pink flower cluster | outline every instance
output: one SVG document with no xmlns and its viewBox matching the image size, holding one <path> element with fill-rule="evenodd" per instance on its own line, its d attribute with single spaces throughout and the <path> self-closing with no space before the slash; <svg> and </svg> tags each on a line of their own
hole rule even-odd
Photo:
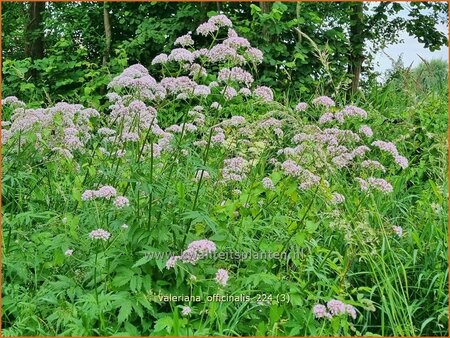
<svg viewBox="0 0 450 338">
<path fill-rule="evenodd" d="M 394 157 L 394 161 L 403 169 L 406 169 L 409 165 L 407 158 L 399 154 L 397 149 L 395 145 L 391 142 L 387 142 L 379 140 L 372 142 L 372 145 L 377 147 L 381 150 L 389 153 Z"/>
<path fill-rule="evenodd" d="M 195 182 L 199 182 L 201 180 L 199 179 L 205 180 L 210 179 L 210 174 L 205 170 L 198 170 L 195 175 L 194 180 Z"/>
<path fill-rule="evenodd" d="M 92 239 L 98 240 L 102 240 L 106 241 L 110 238 L 111 234 L 107 231 L 103 229 L 99 228 L 99 229 L 94 230 L 89 233 L 89 237 Z"/>
<path fill-rule="evenodd" d="M 105 143 L 115 146 L 120 146 L 125 147 L 126 142 L 138 142 L 143 136 L 147 134 L 148 129 L 155 131 L 159 129 L 157 126 L 158 122 L 156 109 L 146 104 L 141 99 L 133 99 L 128 96 L 119 96 L 109 108 L 111 112 L 108 118 L 113 126 L 122 131 L 117 139 L 114 135 L 102 128 L 102 134 L 106 132 L 110 136 L 102 140 Z M 164 97 L 166 94 L 166 89 L 158 84 L 164 92 Z M 140 92 L 140 95 L 145 94 L 144 92 Z"/>
<path fill-rule="evenodd" d="M 398 226 L 393 226 L 392 229 L 394 232 L 398 237 L 402 237 L 403 235 L 403 231 L 402 227 Z"/>
<path fill-rule="evenodd" d="M 367 180 L 367 181 L 371 187 L 373 187 L 378 190 L 384 193 L 389 193 L 393 192 L 393 188 L 391 184 L 384 179 L 380 178 L 369 177 Z"/>
<path fill-rule="evenodd" d="M 263 60 L 263 55 L 262 51 L 257 48 L 251 47 L 252 48 L 248 48 L 245 54 L 249 60 L 257 64 L 261 63 Z"/>
<path fill-rule="evenodd" d="M 151 63 L 153 65 L 160 64 L 164 64 L 168 62 L 168 55 L 164 53 L 162 53 L 154 57 L 154 58 Z"/>
<path fill-rule="evenodd" d="M 218 27 L 211 22 L 208 21 L 199 25 L 196 30 L 197 35 L 201 35 L 206 36 L 215 32 L 218 30 Z"/>
<path fill-rule="evenodd" d="M 331 203 L 334 204 L 340 204 L 344 202 L 345 202 L 345 197 L 341 194 L 337 193 L 333 193 L 332 196 Z"/>
<path fill-rule="evenodd" d="M 186 76 L 181 76 L 179 77 L 166 77 L 161 80 L 160 83 L 167 91 L 167 92 L 172 94 L 183 93 L 191 93 L 193 90 L 197 85 L 193 80 Z"/>
<path fill-rule="evenodd" d="M 271 89 L 269 87 L 265 86 L 259 86 L 254 90 L 254 94 L 255 96 L 260 98 L 265 101 L 273 101 L 273 93 Z"/>
<path fill-rule="evenodd" d="M 373 132 L 371 128 L 370 127 L 366 125 L 362 125 L 359 129 L 359 132 L 367 137 L 369 137 L 369 138 L 373 136 Z"/>
<path fill-rule="evenodd" d="M 352 105 L 348 105 L 344 109 L 340 111 L 335 114 L 335 119 L 340 123 L 344 123 L 346 117 L 359 117 L 363 119 L 367 119 L 367 112 L 364 110 L 358 107 Z"/>
<path fill-rule="evenodd" d="M 319 124 L 324 124 L 334 120 L 334 114 L 330 112 L 327 112 L 320 117 L 318 121 Z"/>
<path fill-rule="evenodd" d="M 302 172 L 302 177 L 303 181 L 300 183 L 299 188 L 303 190 L 308 189 L 319 184 L 321 180 L 320 176 L 314 174 L 310 171 L 306 169 L 303 169 Z"/>
<path fill-rule="evenodd" d="M 263 187 L 266 189 L 271 190 L 275 190 L 275 186 L 272 180 L 268 177 L 264 177 L 262 180 Z"/>
<path fill-rule="evenodd" d="M 297 163 L 292 160 L 285 160 L 281 165 L 282 168 L 287 176 L 292 176 L 296 177 L 300 176 L 303 170 Z"/>
<path fill-rule="evenodd" d="M 215 276 L 215 280 L 217 283 L 218 284 L 222 286 L 226 286 L 229 278 L 228 272 L 224 269 L 219 269 L 216 274 Z"/>
<path fill-rule="evenodd" d="M 203 85 L 196 85 L 198 86 L 194 87 L 193 95 L 196 96 L 206 97 L 211 93 L 211 89 L 207 86 Z"/>
<path fill-rule="evenodd" d="M 370 187 L 375 188 L 375 189 L 384 193 L 389 193 L 393 192 L 393 188 L 391 184 L 385 180 L 380 178 L 369 177 L 367 180 L 365 180 L 361 178 L 356 178 L 356 180 L 360 185 L 361 190 L 365 191 L 369 190 Z"/>
<path fill-rule="evenodd" d="M 297 104 L 295 108 L 295 111 L 301 112 L 307 110 L 308 108 L 308 104 L 304 102 L 301 102 Z"/>
<path fill-rule="evenodd" d="M 229 37 L 222 42 L 224 43 L 222 44 L 227 45 L 235 49 L 244 48 L 246 49 L 251 47 L 250 42 L 246 39 L 242 37 L 236 36 L 231 36 L 233 37 Z"/>
<path fill-rule="evenodd" d="M 284 171 L 285 175 L 300 178 L 301 182 L 298 188 L 303 190 L 308 189 L 319 184 L 321 180 L 320 176 L 317 175 L 306 169 L 302 167 L 294 161 L 290 159 L 284 161 L 281 165 L 281 167 Z"/>
<path fill-rule="evenodd" d="M 113 203 L 116 208 L 121 209 L 127 206 L 129 206 L 129 202 L 128 198 L 127 198 L 123 196 L 117 196 Z"/>
<path fill-rule="evenodd" d="M 234 117 L 233 115 L 230 119 L 222 121 L 222 125 L 226 127 L 235 127 L 243 124 L 247 121 L 246 120 L 243 116 L 235 115 Z"/>
<path fill-rule="evenodd" d="M 224 27 L 232 27 L 232 23 L 230 19 L 229 19 L 224 15 L 217 15 L 212 17 L 208 20 L 208 21 L 202 24 L 197 28 L 196 33 L 200 35 L 206 36 L 215 32 L 219 30 L 219 28 Z"/>
<path fill-rule="evenodd" d="M 179 45 L 184 48 L 190 46 L 192 46 L 194 43 L 190 33 L 187 34 L 179 37 L 175 40 L 174 45 Z"/>
<path fill-rule="evenodd" d="M 398 154 L 398 152 L 397 148 L 394 143 L 390 142 L 380 141 L 373 141 L 372 144 L 373 146 L 377 147 L 381 150 L 385 151 L 389 153 L 393 156 L 394 156 Z"/>
<path fill-rule="evenodd" d="M 346 315 L 350 315 L 352 319 L 356 319 L 357 315 L 356 310 L 352 305 L 344 303 L 338 300 L 333 299 L 327 302 L 327 306 L 320 304 L 315 305 L 312 310 L 315 318 L 318 319 L 322 318 L 331 319 L 335 316 Z"/>
<path fill-rule="evenodd" d="M 216 251 L 216 246 L 214 242 L 205 239 L 203 240 L 199 240 L 191 242 L 188 246 L 186 250 L 184 250 L 180 256 L 174 256 L 170 257 L 166 263 L 166 268 L 168 269 L 173 268 L 178 260 L 180 260 L 184 263 L 189 263 L 195 265 L 200 259 L 204 258 L 209 254 Z"/>
<path fill-rule="evenodd" d="M 212 63 L 218 63 L 227 61 L 239 65 L 245 64 L 245 58 L 236 51 L 236 49 L 224 44 L 217 44 L 211 48 L 208 52 L 207 56 L 208 60 Z"/>
<path fill-rule="evenodd" d="M 168 56 L 168 61 L 184 62 L 193 63 L 195 58 L 195 57 L 192 52 L 186 49 L 182 48 L 174 48 Z"/>
<path fill-rule="evenodd" d="M 191 307 L 187 306 L 183 306 L 182 309 L 181 314 L 183 315 L 181 316 L 186 316 L 190 315 L 192 311 Z"/>
<path fill-rule="evenodd" d="M 226 68 L 221 69 L 218 74 L 218 80 L 222 82 L 234 81 L 235 82 L 243 83 L 248 87 L 252 84 L 254 80 L 252 75 L 250 73 L 239 67 L 234 67 L 230 69 Z"/>
<path fill-rule="evenodd" d="M 98 198 L 103 198 L 109 200 L 117 195 L 117 192 L 115 188 L 111 186 L 103 186 L 97 190 L 87 190 L 82 194 L 81 198 L 83 201 L 87 201 L 92 200 Z M 124 196 L 118 196 L 114 199 L 113 204 L 116 208 L 121 209 L 129 205 L 129 199 Z"/>
<path fill-rule="evenodd" d="M 193 77 L 195 80 L 195 78 L 199 78 L 206 77 L 207 75 L 207 69 L 202 66 L 196 63 L 192 63 L 194 64 L 185 64 L 185 67 L 184 67 L 188 72 L 189 70 L 189 76 Z M 208 86 L 211 88 L 212 88 L 209 84 Z"/>
<path fill-rule="evenodd" d="M 251 96 L 252 93 L 250 89 L 244 87 L 240 89 L 238 93 L 244 97 L 248 97 Z"/>
<path fill-rule="evenodd" d="M 335 106 L 335 103 L 330 97 L 326 96 L 320 96 L 312 100 L 312 104 L 317 105 L 315 106 L 322 105 L 326 107 L 331 107 Z"/>
<path fill-rule="evenodd" d="M 222 109 L 222 107 L 219 102 L 213 102 L 210 107 L 213 109 L 220 110 Z"/>
<path fill-rule="evenodd" d="M 383 172 L 386 172 L 386 170 L 384 166 L 378 161 L 374 160 L 366 160 L 362 162 L 361 163 L 361 167 L 368 169 L 375 170 L 379 170 Z"/>
<path fill-rule="evenodd" d="M 226 182 L 232 181 L 233 182 L 240 182 L 246 178 L 246 173 L 248 170 L 248 162 L 244 158 L 240 157 L 237 157 L 224 160 L 224 166 L 222 172 L 223 181 Z"/>
<path fill-rule="evenodd" d="M 8 96 L 1 100 L 1 106 L 8 105 L 20 107 L 25 107 L 26 105 L 23 101 L 19 100 L 16 96 Z"/>
<path fill-rule="evenodd" d="M 218 131 L 217 134 L 213 135 L 211 139 L 211 141 L 213 144 L 217 144 L 220 145 L 224 144 L 225 140 L 225 135 L 223 131 Z"/>
<path fill-rule="evenodd" d="M 226 85 L 222 93 L 224 97 L 226 100 L 230 100 L 239 94 L 237 92 L 233 87 Z"/>
<path fill-rule="evenodd" d="M 90 108 L 85 108 L 81 105 L 77 104 L 70 104 L 63 102 L 59 102 L 55 106 L 47 108 L 27 109 L 22 108 L 21 102 L 10 98 L 5 99 L 7 103 L 19 107 L 15 108 L 11 116 L 11 121 L 2 121 L 2 144 L 6 144 L 16 135 L 31 132 L 35 133 L 36 138 L 32 140 L 23 137 L 20 144 L 22 145 L 32 142 L 36 150 L 43 151 L 48 148 L 56 150 L 68 159 L 74 158 L 72 153 L 76 150 L 84 153 L 84 146 L 92 137 L 92 128 L 91 119 L 100 116 L 97 110 Z M 14 151 L 18 149 L 18 143 L 16 143 L 12 150 Z M 41 131 L 49 131 L 52 130 L 52 133 L 44 133 Z"/>
<path fill-rule="evenodd" d="M 157 84 L 156 80 L 151 76 L 149 74 L 148 70 L 143 66 L 139 64 L 135 64 L 125 69 L 121 74 L 117 76 L 108 84 L 108 88 L 137 90 L 136 91 L 150 90 L 154 89 Z"/>
<path fill-rule="evenodd" d="M 283 122 L 280 120 L 273 118 L 269 118 L 264 120 L 263 120 L 258 123 L 258 127 L 262 129 L 273 128 L 279 128 L 281 127 Z"/>
<path fill-rule="evenodd" d="M 350 152 L 345 152 L 335 157 L 333 157 L 332 162 L 339 168 L 347 167 L 354 158 L 363 156 L 366 152 L 371 151 L 369 150 L 371 149 L 366 146 L 359 146 Z"/>
</svg>

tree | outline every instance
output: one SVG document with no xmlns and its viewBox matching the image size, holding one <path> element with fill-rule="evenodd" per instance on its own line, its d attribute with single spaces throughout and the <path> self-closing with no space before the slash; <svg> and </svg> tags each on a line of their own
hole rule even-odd
<svg viewBox="0 0 450 338">
<path fill-rule="evenodd" d="M 2 4 L 2 55 L 2 59 L 8 58 L 15 59 L 21 59 L 25 58 L 25 28 L 28 21 L 28 5 L 24 2 L 11 2 Z"/>
<path fill-rule="evenodd" d="M 103 5 L 103 19 L 104 23 L 105 39 L 105 46 L 102 65 L 106 66 L 108 61 L 109 61 L 111 48 L 111 44 L 112 34 L 110 20 L 109 7 L 108 2 L 105 1 Z"/>
<path fill-rule="evenodd" d="M 325 3 L 317 10 L 326 24 L 332 26 L 334 30 L 341 28 L 345 33 L 347 41 L 347 75 L 350 80 L 348 90 L 350 94 L 355 93 L 360 89 L 361 74 L 370 74 L 375 54 L 388 45 L 400 42 L 400 32 L 405 31 L 419 40 L 427 48 L 434 50 L 448 44 L 446 35 L 438 30 L 437 25 L 448 21 L 448 7 L 446 3 L 432 2 L 412 2 L 408 3 L 386 2 L 372 3 L 364 2 L 341 2 L 337 3 Z M 319 39 L 316 33 L 314 40 Z"/>
<path fill-rule="evenodd" d="M 30 2 L 28 6 L 28 21 L 25 34 L 26 38 L 25 55 L 34 59 L 41 59 L 44 55 L 44 34 L 42 25 L 43 17 L 43 13 L 45 9 L 45 2 Z"/>
<path fill-rule="evenodd" d="M 210 16 L 222 12 L 232 19 L 235 30 L 264 52 L 265 62 L 254 75 L 259 82 L 298 97 L 320 94 L 356 93 L 361 86 L 361 78 L 372 73 L 373 55 L 383 47 L 399 40 L 399 32 L 404 29 L 432 50 L 447 44 L 447 37 L 436 29 L 436 23 L 446 22 L 448 15 L 447 3 L 414 2 L 408 3 L 383 2 L 377 3 L 345 2 L 300 2 L 294 3 L 272 2 L 163 2 L 84 2 L 55 2 L 39 3 L 7 2 L 2 4 L 2 28 L 3 48 L 2 59 L 16 60 L 21 66 L 10 65 L 11 73 L 32 67 L 46 72 L 46 85 L 59 84 L 62 96 L 68 82 L 75 89 L 75 83 L 81 83 L 86 74 L 78 67 L 67 73 L 69 63 L 55 67 L 53 56 L 59 58 L 70 57 L 72 62 L 88 69 L 102 68 L 106 72 L 120 66 L 123 62 L 138 63 L 149 66 L 155 54 L 169 51 L 174 40 L 179 36 L 195 29 Z M 196 46 L 201 46 L 206 39 L 196 35 Z M 63 77 L 73 78 L 75 82 L 58 78 Z M 88 73 L 87 78 L 92 79 L 94 73 Z M 53 73 L 59 68 L 58 77 Z M 38 62 L 43 57 L 50 59 Z M 118 63 L 117 54 L 122 58 Z M 56 93 L 53 87 L 51 96 Z M 34 83 L 39 89 L 41 84 Z"/>
<path fill-rule="evenodd" d="M 348 65 L 348 72 L 352 78 L 350 89 L 352 93 L 356 92 L 358 88 L 362 69 L 362 65 L 364 60 L 364 25 L 363 2 L 358 2 L 351 5 L 351 9 L 349 21 L 350 21 L 349 41 L 350 45 Z"/>
</svg>

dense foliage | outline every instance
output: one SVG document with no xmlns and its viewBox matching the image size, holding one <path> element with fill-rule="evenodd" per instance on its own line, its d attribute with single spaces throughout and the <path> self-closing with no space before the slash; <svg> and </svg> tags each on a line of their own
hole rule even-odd
<svg viewBox="0 0 450 338">
<path fill-rule="evenodd" d="M 417 88 L 417 81 L 428 73 L 419 67 L 413 75 L 399 65 L 386 85 L 372 87 L 347 105 L 322 94 L 307 102 L 291 101 L 255 80 L 257 67 L 263 66 L 263 53 L 237 34 L 227 16 L 215 15 L 177 40 L 143 65 L 137 63 L 111 76 L 104 105 L 101 98 L 74 103 L 59 102 L 42 108 L 28 105 L 15 97 L 4 97 L 2 131 L 3 266 L 2 335 L 371 335 L 448 335 L 447 204 L 447 85 L 439 79 Z"/>
<path fill-rule="evenodd" d="M 3 97 L 14 95 L 36 106 L 68 99 L 100 108 L 107 107 L 104 99 L 105 87 L 113 75 L 120 72 L 129 65 L 139 63 L 145 66 L 161 51 L 168 52 L 174 39 L 186 31 L 194 31 L 196 27 L 210 16 L 222 11 L 232 19 L 236 30 L 264 52 L 264 62 L 258 69 L 258 83 L 273 87 L 277 93 L 303 100 L 322 94 L 346 96 L 349 91 L 358 89 L 360 73 L 369 79 L 372 74 L 372 55 L 388 43 L 397 41 L 402 30 L 416 37 L 432 50 L 447 44 L 447 37 L 436 28 L 437 24 L 447 22 L 447 3 L 433 2 L 396 3 L 384 2 L 379 4 L 344 2 L 269 3 L 232 2 L 228 3 L 204 2 L 143 2 L 49 2 L 39 7 L 23 2 L 9 2 L 2 5 L 3 71 Z"/>
</svg>

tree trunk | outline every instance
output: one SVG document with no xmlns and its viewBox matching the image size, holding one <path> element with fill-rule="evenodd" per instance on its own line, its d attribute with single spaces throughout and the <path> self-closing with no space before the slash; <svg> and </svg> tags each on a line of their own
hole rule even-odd
<svg viewBox="0 0 450 338">
<path fill-rule="evenodd" d="M 271 12 L 271 3 L 269 2 L 264 1 L 260 1 L 260 7 L 262 11 L 262 13 L 265 13 L 266 14 Z"/>
<path fill-rule="evenodd" d="M 296 18 L 299 22 L 301 15 L 301 7 L 303 3 L 299 1 L 299 2 L 296 3 Z M 299 23 L 297 25 L 298 32 L 297 30 L 298 36 L 298 42 L 301 43 L 302 39 L 301 31 L 301 27 Z"/>
<path fill-rule="evenodd" d="M 199 21 L 199 23 L 206 21 L 208 19 L 208 15 L 207 15 L 210 3 L 205 1 L 200 1 L 202 2 L 194 3 L 195 7 L 199 5 L 200 9 L 200 16 L 199 18 L 195 18 Z"/>
<path fill-rule="evenodd" d="M 356 93 L 358 90 L 362 68 L 362 64 L 364 60 L 364 27 L 363 2 L 355 2 L 350 5 L 350 34 L 349 36 L 350 46 L 349 63 L 348 72 L 350 76 L 351 74 L 352 80 L 350 89 L 351 93 Z"/>
<path fill-rule="evenodd" d="M 260 1 L 260 5 L 261 11 L 263 14 L 267 14 L 271 12 L 271 8 L 272 4 L 268 2 Z M 265 24 L 262 28 L 262 35 L 266 41 L 270 42 L 270 37 L 266 26 Z"/>
<path fill-rule="evenodd" d="M 28 8 L 29 20 L 25 30 L 26 34 L 25 35 L 25 55 L 32 58 L 33 60 L 40 59 L 44 57 L 44 35 L 42 26 L 43 14 L 45 7 L 45 2 L 30 2 Z"/>
<path fill-rule="evenodd" d="M 105 1 L 103 4 L 103 19 L 104 23 L 105 41 L 105 47 L 103 57 L 103 67 L 104 65 L 105 67 L 108 62 L 110 57 L 111 47 L 112 34 L 110 20 L 109 8 L 109 4 Z"/>
</svg>

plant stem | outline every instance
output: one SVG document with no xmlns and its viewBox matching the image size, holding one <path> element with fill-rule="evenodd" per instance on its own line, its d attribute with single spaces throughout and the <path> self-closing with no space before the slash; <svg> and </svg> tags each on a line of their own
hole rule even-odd
<svg viewBox="0 0 450 338">
<path fill-rule="evenodd" d="M 201 185 L 203 178 L 204 170 L 202 169 L 199 181 L 197 187 L 196 193 L 193 204 L 192 211 L 195 211 L 197 205 L 199 193 Z M 203 166 L 205 166 L 207 161 L 208 156 L 212 137 L 213 129 L 213 127 L 211 127 L 210 132 L 208 137 L 208 141 L 207 146 L 205 150 L 205 154 L 203 160 Z M 191 227 L 191 223 L 189 223 L 186 229 L 183 239 L 181 247 L 184 247 L 187 237 Z"/>
<path fill-rule="evenodd" d="M 149 201 L 148 203 L 149 205 L 147 230 L 150 231 L 151 227 L 152 209 L 153 189 L 153 166 L 154 158 L 153 139 L 150 144 L 151 148 L 150 167 L 150 188 Z"/>
<path fill-rule="evenodd" d="M 289 237 L 283 246 L 282 251 L 281 249 L 282 252 L 286 249 L 288 244 L 292 238 L 296 233 L 299 228 L 303 223 L 311 208 L 316 198 L 318 190 L 322 181 L 322 179 L 321 179 L 314 192 L 313 198 L 311 200 L 306 210 L 299 223 L 295 229 Z"/>
<path fill-rule="evenodd" d="M 94 264 L 94 286 L 95 296 L 97 307 L 98 309 L 99 305 L 98 296 L 97 279 L 97 267 L 98 251 L 98 247 L 97 245 L 96 250 Z"/>
</svg>

